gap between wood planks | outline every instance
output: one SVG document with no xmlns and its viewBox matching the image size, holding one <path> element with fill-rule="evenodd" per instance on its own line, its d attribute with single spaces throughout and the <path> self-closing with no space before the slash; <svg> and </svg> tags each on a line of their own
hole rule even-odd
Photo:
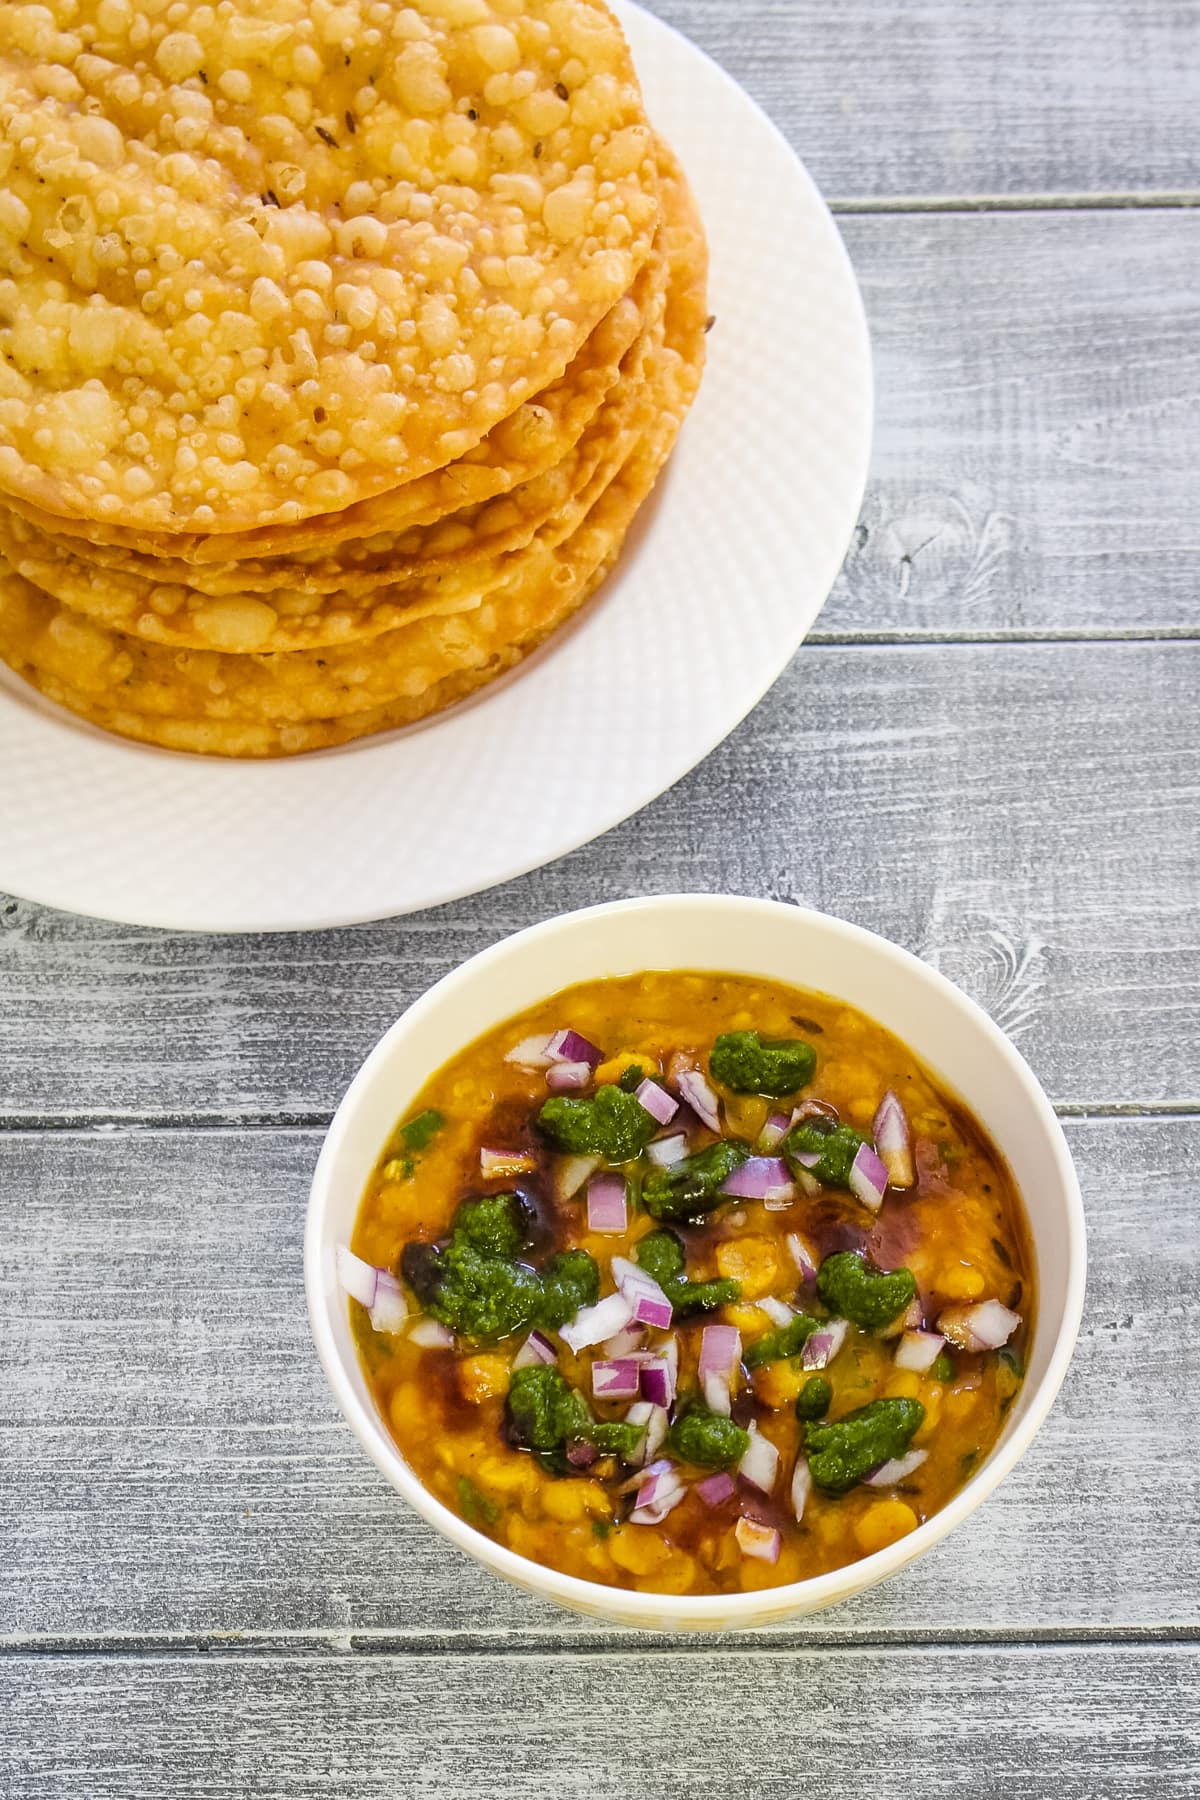
<svg viewBox="0 0 1200 1800">
<path fill-rule="evenodd" d="M 15 1136 L 54 1133 L 83 1135 L 132 1133 L 213 1132 L 235 1133 L 261 1131 L 325 1133 L 332 1122 L 333 1112 L 212 1111 L 150 1113 L 126 1113 L 0 1114 L 0 1134 Z M 1175 1101 L 1127 1103 L 1062 1102 L 1052 1108 L 1060 1119 L 1081 1121 L 1178 1119 L 1193 1120 L 1200 1118 L 1200 1099 L 1183 1099 Z"/>
<path fill-rule="evenodd" d="M 732 1655 L 858 1652 L 867 1650 L 906 1655 L 915 1647 L 972 1653 L 989 1650 L 1066 1650 L 1097 1647 L 1192 1650 L 1200 1641 L 1200 1625 L 1059 1627 L 992 1631 L 950 1628 L 939 1631 L 800 1631 L 673 1634 L 603 1631 L 582 1635 L 570 1632 L 400 1633 L 379 1629 L 371 1631 L 224 1632 L 0 1637 L 0 1660 L 23 1658 L 61 1659 L 98 1657 L 137 1660 L 231 1657 L 239 1661 L 338 1660 L 349 1658 L 420 1659 L 435 1656 L 628 1657 L 665 1651 L 677 1655 L 710 1655 L 716 1650 Z"/>
<path fill-rule="evenodd" d="M 1104 193 L 1066 192 L 1051 194 L 987 194 L 963 196 L 916 195 L 825 197 L 832 214 L 848 216 L 926 213 L 949 214 L 972 213 L 1013 213 L 1070 211 L 1187 210 L 1200 206 L 1200 190 L 1126 191 Z"/>
</svg>

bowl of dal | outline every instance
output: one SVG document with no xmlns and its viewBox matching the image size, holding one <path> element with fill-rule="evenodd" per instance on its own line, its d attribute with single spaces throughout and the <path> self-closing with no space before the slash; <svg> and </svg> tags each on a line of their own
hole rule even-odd
<svg viewBox="0 0 1200 1800">
<path fill-rule="evenodd" d="M 338 1108 L 314 1174 L 305 1241 L 307 1295 L 317 1350 L 338 1404 L 374 1464 L 424 1519 L 493 1574 L 578 1612 L 645 1629 L 711 1631 L 764 1624 L 821 1610 L 899 1572 L 964 1521 L 1014 1467 L 1050 1411 L 1077 1336 L 1086 1270 L 1082 1200 L 1061 1127 L 1029 1067 L 987 1014 L 931 967 L 872 933 L 811 911 L 725 895 L 635 899 L 569 914 L 520 932 L 455 969 L 407 1010 L 367 1059 Z"/>
</svg>

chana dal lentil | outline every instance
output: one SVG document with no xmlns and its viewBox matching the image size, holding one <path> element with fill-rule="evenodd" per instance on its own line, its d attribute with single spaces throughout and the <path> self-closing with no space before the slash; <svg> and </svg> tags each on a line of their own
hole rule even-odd
<svg viewBox="0 0 1200 1800">
<path fill-rule="evenodd" d="M 1032 1258 L 1018 1194 L 1001 1155 L 980 1127 L 897 1039 L 855 1009 L 820 994 L 720 972 L 658 972 L 574 986 L 484 1035 L 432 1076 L 398 1126 L 369 1184 L 342 1267 L 360 1352 L 373 1394 L 405 1459 L 431 1491 L 478 1529 L 531 1560 L 586 1579 L 653 1592 L 708 1594 L 780 1585 L 833 1570 L 900 1540 L 944 1505 L 992 1448 L 1019 1387 L 1033 1315 Z"/>
</svg>

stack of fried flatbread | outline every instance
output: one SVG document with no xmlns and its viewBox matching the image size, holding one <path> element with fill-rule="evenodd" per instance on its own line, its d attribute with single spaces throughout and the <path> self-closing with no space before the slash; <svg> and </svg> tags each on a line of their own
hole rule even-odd
<svg viewBox="0 0 1200 1800">
<path fill-rule="evenodd" d="M 701 376 L 706 316 L 704 235 L 680 169 L 649 125 L 621 29 L 599 0 L 174 0 L 14 0 L 0 8 L 0 657 L 46 695 L 96 724 L 148 743 L 223 756 L 273 756 L 323 747 L 420 719 L 496 677 L 559 627 L 601 582 L 668 455 Z"/>
</svg>

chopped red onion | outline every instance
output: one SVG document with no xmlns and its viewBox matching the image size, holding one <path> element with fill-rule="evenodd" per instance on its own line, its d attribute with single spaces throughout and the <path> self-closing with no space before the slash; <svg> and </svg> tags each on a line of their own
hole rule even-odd
<svg viewBox="0 0 1200 1800">
<path fill-rule="evenodd" d="M 1003 1306 L 998 1300 L 992 1299 L 966 1307 L 954 1307 L 942 1312 L 937 1321 L 939 1330 L 956 1346 L 969 1352 L 997 1349 L 1006 1343 L 1021 1322 L 1020 1315 Z"/>
<path fill-rule="evenodd" d="M 614 1359 L 644 1350 L 647 1335 L 643 1326 L 631 1325 L 626 1327 L 604 1343 L 602 1349 L 605 1356 Z"/>
<path fill-rule="evenodd" d="M 408 1331 L 408 1340 L 424 1348 L 453 1348 L 455 1341 L 454 1334 L 450 1329 L 440 1322 L 430 1317 L 422 1317 Z M 554 1360 L 554 1353 L 551 1347 L 549 1360 Z M 519 1352 L 518 1359 L 514 1359 L 514 1367 L 519 1366 Z"/>
<path fill-rule="evenodd" d="M 772 1494 L 778 1475 L 780 1458 L 776 1446 L 752 1424 L 749 1429 L 750 1442 L 737 1467 L 737 1473 L 742 1479 L 765 1495 Z"/>
<path fill-rule="evenodd" d="M 795 1315 L 794 1309 L 781 1300 L 773 1296 L 762 1296 L 754 1303 L 769 1316 L 776 1326 L 783 1328 L 790 1324 Z"/>
<path fill-rule="evenodd" d="M 719 1100 L 715 1092 L 702 1072 L 696 1068 L 681 1073 L 677 1082 L 678 1091 L 683 1099 L 707 1128 L 715 1132 L 720 1132 Z"/>
<path fill-rule="evenodd" d="M 587 1087 L 591 1079 L 592 1071 L 591 1065 L 585 1062 L 561 1062 L 553 1065 L 546 1071 L 546 1086 L 552 1093 L 559 1093 L 577 1091 Z"/>
<path fill-rule="evenodd" d="M 557 1353 L 554 1346 L 546 1336 L 539 1331 L 533 1330 L 513 1359 L 512 1368 L 516 1369 L 536 1364 L 550 1365 L 557 1362 Z"/>
<path fill-rule="evenodd" d="M 594 1360 L 591 1366 L 593 1398 L 612 1400 L 636 1400 L 640 1392 L 641 1380 L 641 1364 L 632 1357 L 613 1360 Z"/>
<path fill-rule="evenodd" d="M 869 1143 L 864 1142 L 858 1149 L 849 1172 L 849 1186 L 860 1202 L 874 1212 L 881 1206 L 888 1183 L 888 1170 Z"/>
<path fill-rule="evenodd" d="M 607 1296 L 593 1305 L 579 1309 L 572 1320 L 560 1329 L 559 1335 L 572 1351 L 576 1352 L 602 1342 L 630 1324 L 633 1316 L 631 1306 L 622 1294 L 618 1292 Z"/>
<path fill-rule="evenodd" d="M 746 1517 L 740 1517 L 735 1527 L 735 1537 L 744 1554 L 773 1564 L 777 1562 L 781 1551 L 781 1534 L 778 1529 Z"/>
<path fill-rule="evenodd" d="M 625 1234 L 628 1223 L 625 1179 L 617 1173 L 593 1174 L 588 1184 L 587 1195 L 587 1224 L 590 1231 L 602 1234 Z"/>
<path fill-rule="evenodd" d="M 652 1141 L 647 1147 L 646 1154 L 652 1163 L 659 1167 L 669 1167 L 682 1160 L 687 1154 L 687 1138 L 682 1132 Z"/>
<path fill-rule="evenodd" d="M 756 1142 L 756 1150 L 764 1154 L 773 1151 L 782 1140 L 788 1131 L 790 1122 L 788 1116 L 782 1113 L 776 1112 L 769 1115 Z"/>
<path fill-rule="evenodd" d="M 847 1320 L 838 1318 L 830 1320 L 810 1335 L 801 1352 L 802 1369 L 807 1370 L 823 1370 L 836 1356 L 844 1343 L 849 1328 Z"/>
<path fill-rule="evenodd" d="M 822 1191 L 822 1183 L 805 1168 L 796 1168 L 795 1173 L 796 1181 L 802 1193 L 809 1199 L 817 1199 L 821 1197 Z"/>
<path fill-rule="evenodd" d="M 946 1339 L 941 1334 L 915 1330 L 906 1330 L 901 1337 L 896 1349 L 894 1359 L 896 1367 L 919 1373 L 928 1371 L 941 1353 Z"/>
<path fill-rule="evenodd" d="M 614 1257 L 611 1264 L 612 1273 L 620 1291 L 630 1306 L 633 1321 L 662 1329 L 670 1328 L 673 1316 L 672 1304 L 663 1290 L 646 1272 L 626 1258 Z"/>
<path fill-rule="evenodd" d="M 584 1440 L 579 1440 L 567 1446 L 566 1455 L 567 1461 L 574 1467 L 586 1468 L 597 1460 L 598 1453 L 594 1445 Z"/>
<path fill-rule="evenodd" d="M 551 1039 L 541 1035 L 525 1038 L 507 1052 L 504 1059 L 507 1063 L 514 1064 L 526 1069 L 543 1069 L 549 1066 L 553 1059 L 549 1053 L 548 1048 Z"/>
<path fill-rule="evenodd" d="M 738 1329 L 725 1325 L 710 1325 L 703 1328 L 698 1370 L 700 1383 L 706 1403 L 711 1411 L 729 1415 L 731 1411 L 731 1398 L 741 1358 L 741 1339 Z"/>
<path fill-rule="evenodd" d="M 625 1416 L 626 1423 L 645 1427 L 644 1435 L 629 1460 L 633 1464 L 644 1464 L 652 1459 L 664 1441 L 669 1427 L 669 1416 L 666 1408 L 643 1399 L 630 1407 Z"/>
<path fill-rule="evenodd" d="M 884 1488 L 892 1486 L 905 1479 L 924 1463 L 929 1453 L 925 1450 L 911 1450 L 903 1457 L 886 1462 L 870 1474 L 864 1477 L 865 1484 L 875 1488 Z"/>
<path fill-rule="evenodd" d="M 630 1524 L 659 1524 L 684 1497 L 687 1488 L 670 1462 L 657 1462 L 646 1469 L 636 1491 L 636 1505 L 630 1516 Z"/>
<path fill-rule="evenodd" d="M 812 1170 L 821 1159 L 822 1151 L 792 1151 L 791 1156 L 791 1161 L 799 1165 L 806 1170 Z"/>
<path fill-rule="evenodd" d="M 587 1039 L 569 1027 L 554 1033 L 545 1046 L 545 1053 L 553 1062 L 586 1064 L 591 1069 L 604 1060 L 604 1053 Z"/>
<path fill-rule="evenodd" d="M 818 1270 L 818 1259 L 815 1252 L 803 1237 L 797 1233 L 790 1233 L 786 1239 L 787 1247 L 799 1272 L 802 1282 L 810 1283 L 815 1281 Z"/>
<path fill-rule="evenodd" d="M 337 1246 L 336 1261 L 338 1279 L 344 1293 L 368 1309 L 374 1304 L 378 1273 L 376 1267 L 360 1258 L 346 1246 Z"/>
<path fill-rule="evenodd" d="M 678 1102 L 656 1081 L 646 1077 L 634 1092 L 637 1100 L 650 1115 L 661 1125 L 669 1124 L 678 1110 Z"/>
<path fill-rule="evenodd" d="M 784 1200 L 790 1204 L 795 1192 L 794 1184 L 788 1167 L 781 1159 L 766 1157 L 750 1157 L 732 1172 L 722 1185 L 720 1193 L 732 1197 L 767 1201 Z"/>
<path fill-rule="evenodd" d="M 602 1158 L 595 1156 L 570 1156 L 557 1159 L 554 1168 L 553 1182 L 556 1195 L 563 1202 L 571 1199 L 600 1165 Z"/>
<path fill-rule="evenodd" d="M 401 1330 L 408 1315 L 408 1307 L 399 1281 L 388 1270 L 378 1269 L 376 1276 L 376 1288 L 374 1301 L 369 1311 L 370 1322 L 374 1330 L 381 1333 L 395 1334 Z"/>
<path fill-rule="evenodd" d="M 669 1408 L 675 1399 L 676 1375 L 675 1368 L 669 1358 L 663 1355 L 653 1356 L 642 1355 L 639 1359 L 641 1374 L 641 1393 L 645 1399 L 661 1407 Z"/>
<path fill-rule="evenodd" d="M 537 1159 L 532 1153 L 483 1147 L 479 1156 L 481 1174 L 484 1179 L 504 1179 L 517 1174 L 534 1172 L 537 1167 Z"/>
<path fill-rule="evenodd" d="M 708 1507 L 714 1508 L 724 1504 L 736 1493 L 736 1482 L 728 1472 L 720 1471 L 701 1480 L 695 1486 L 695 1492 Z"/>
<path fill-rule="evenodd" d="M 901 1189 L 912 1188 L 916 1179 L 911 1133 L 908 1119 L 901 1102 L 893 1090 L 889 1089 L 883 1096 L 874 1118 L 872 1130 L 876 1150 L 887 1171 L 888 1179 L 892 1186 Z"/>
<path fill-rule="evenodd" d="M 790 1498 L 795 1518 L 799 1521 L 802 1519 L 812 1485 L 811 1472 L 806 1458 L 800 1455 L 797 1459 L 790 1488 Z"/>
</svg>

